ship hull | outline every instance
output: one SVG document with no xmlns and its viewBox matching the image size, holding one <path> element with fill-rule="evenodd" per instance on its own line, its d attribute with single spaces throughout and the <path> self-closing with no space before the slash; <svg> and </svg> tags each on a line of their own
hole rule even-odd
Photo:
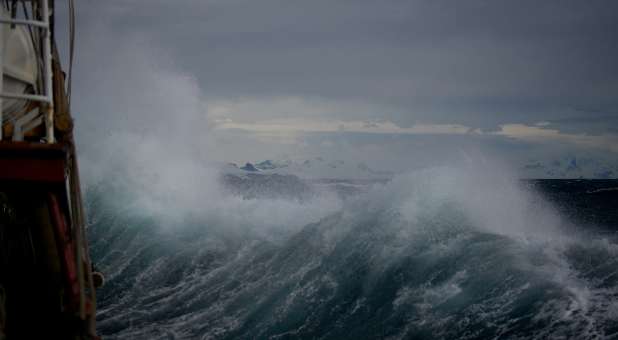
<svg viewBox="0 0 618 340">
<path fill-rule="evenodd" d="M 81 238 L 82 232 L 78 219 L 81 214 L 81 198 L 76 195 L 79 191 L 73 152 L 69 144 L 0 143 L 0 250 L 0 330 L 8 338 L 37 338 L 41 336 L 63 339 L 91 338 L 94 315 L 94 293 L 88 279 L 91 271 L 84 240 Z"/>
</svg>

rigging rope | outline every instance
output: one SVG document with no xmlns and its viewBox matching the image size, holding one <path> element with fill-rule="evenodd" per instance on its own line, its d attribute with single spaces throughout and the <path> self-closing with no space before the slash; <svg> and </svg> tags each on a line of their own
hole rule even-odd
<svg viewBox="0 0 618 340">
<path fill-rule="evenodd" d="M 69 64 L 67 84 L 67 100 L 70 109 L 71 99 L 72 80 L 73 68 L 74 55 L 75 35 L 75 13 L 74 0 L 68 0 L 69 10 Z"/>
<path fill-rule="evenodd" d="M 34 50 L 36 55 L 40 55 L 40 49 L 38 35 L 39 37 L 38 30 L 33 30 L 32 26 L 28 25 L 27 27 L 32 44 Z M 26 20 L 30 20 L 30 16 L 28 13 L 28 9 L 25 1 L 22 1 L 22 8 L 24 17 Z M 43 62 L 41 58 L 37 58 L 37 69 L 40 75 L 43 72 L 44 68 Z M 31 9 L 32 13 L 32 18 L 34 21 L 37 17 L 35 11 L 34 5 L 33 4 Z M 42 85 L 39 76 L 39 80 L 37 80 L 37 85 L 39 92 Z M 32 90 L 37 91 L 37 88 Z"/>
</svg>

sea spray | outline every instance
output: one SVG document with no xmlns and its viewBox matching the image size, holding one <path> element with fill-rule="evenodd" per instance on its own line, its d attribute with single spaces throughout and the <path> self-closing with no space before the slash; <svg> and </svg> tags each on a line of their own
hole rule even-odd
<svg viewBox="0 0 618 340">
<path fill-rule="evenodd" d="M 99 329 L 106 338 L 201 338 L 205 339 L 288 338 L 352 339 L 375 338 L 610 338 L 618 333 L 616 240 L 606 235 L 581 235 L 536 192 L 526 189 L 507 168 L 478 157 L 468 157 L 468 163 L 441 161 L 446 166 L 405 174 L 344 201 L 325 191 L 303 202 L 279 198 L 248 198 L 224 189 L 214 155 L 222 156 L 224 141 L 214 141 L 207 105 L 196 80 L 181 71 L 142 35 L 119 37 L 106 31 L 104 18 L 98 17 L 84 34 L 81 60 L 98 60 L 76 64 L 84 89 L 75 89 L 76 130 L 89 214 L 89 236 L 93 259 L 107 277 L 107 284 L 99 292 Z"/>
<path fill-rule="evenodd" d="M 400 176 L 389 183 L 376 185 L 367 193 L 343 202 L 319 198 L 312 202 L 286 202 L 269 199 L 246 199 L 217 191 L 216 209 L 205 207 L 197 214 L 184 210 L 191 218 L 176 220 L 172 228 L 153 211 L 104 209 L 123 196 L 92 192 L 87 196 L 100 202 L 91 209 L 93 224 L 90 228 L 93 251 L 102 269 L 111 272 L 109 285 L 101 290 L 100 328 L 108 337 L 191 338 L 272 338 L 287 337 L 348 339 L 386 337 L 399 338 L 478 338 L 511 337 L 529 338 L 566 337 L 593 338 L 617 332 L 615 297 L 617 293 L 615 242 L 606 238 L 586 237 L 560 228 L 567 223 L 542 197 L 519 181 L 487 175 L 474 166 L 431 168 Z M 166 201 L 171 209 L 180 199 Z"/>
</svg>

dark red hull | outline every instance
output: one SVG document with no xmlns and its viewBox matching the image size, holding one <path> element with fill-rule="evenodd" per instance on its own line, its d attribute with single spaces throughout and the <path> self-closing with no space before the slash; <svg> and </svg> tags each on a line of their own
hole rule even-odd
<svg viewBox="0 0 618 340">
<path fill-rule="evenodd" d="M 38 338 L 79 339 L 94 338 L 95 300 L 90 261 L 86 242 L 83 236 L 83 215 L 77 169 L 73 149 L 70 144 L 52 144 L 0 142 L 0 329 L 9 338 Z"/>
</svg>

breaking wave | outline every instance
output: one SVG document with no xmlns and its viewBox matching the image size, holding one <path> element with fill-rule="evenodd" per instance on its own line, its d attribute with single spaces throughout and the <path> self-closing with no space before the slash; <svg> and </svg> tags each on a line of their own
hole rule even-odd
<svg viewBox="0 0 618 340">
<path fill-rule="evenodd" d="M 76 131 L 85 183 L 90 225 L 88 231 L 93 260 L 108 280 L 98 292 L 98 328 L 106 339 L 273 339 L 310 338 L 314 339 L 565 338 L 618 338 L 618 244 L 614 238 L 585 228 L 565 218 L 532 189 L 513 179 L 506 169 L 482 162 L 469 162 L 478 165 L 435 168 L 396 177 L 392 181 L 342 195 L 318 188 L 294 195 L 306 186 L 288 178 L 294 190 L 281 183 L 251 186 L 252 179 L 227 180 L 251 191 L 227 190 L 218 172 L 208 168 L 208 160 L 225 159 L 229 150 L 210 133 L 208 109 L 196 78 L 176 71 L 173 61 L 161 60 L 164 53 L 140 36 L 121 37 L 106 29 L 118 18 L 94 6 L 94 26 L 83 27 L 83 62 L 77 64 L 78 83 L 88 85 L 75 88 Z M 281 187 L 288 195 L 264 192 L 273 187 Z"/>
<path fill-rule="evenodd" d="M 470 167 L 442 167 L 399 176 L 386 184 L 377 184 L 358 196 L 343 201 L 327 191 L 306 200 L 267 198 L 248 198 L 213 189 L 191 196 L 191 210 L 179 199 L 155 199 L 160 204 L 144 204 L 142 195 L 109 181 L 88 185 L 87 198 L 91 221 L 89 235 L 94 259 L 109 281 L 99 292 L 99 330 L 107 338 L 194 339 L 289 339 L 293 338 L 336 339 L 387 338 L 391 339 L 484 338 L 601 338 L 618 336 L 618 243 L 607 236 L 591 235 L 562 217 L 539 194 L 497 169 Z"/>
</svg>

